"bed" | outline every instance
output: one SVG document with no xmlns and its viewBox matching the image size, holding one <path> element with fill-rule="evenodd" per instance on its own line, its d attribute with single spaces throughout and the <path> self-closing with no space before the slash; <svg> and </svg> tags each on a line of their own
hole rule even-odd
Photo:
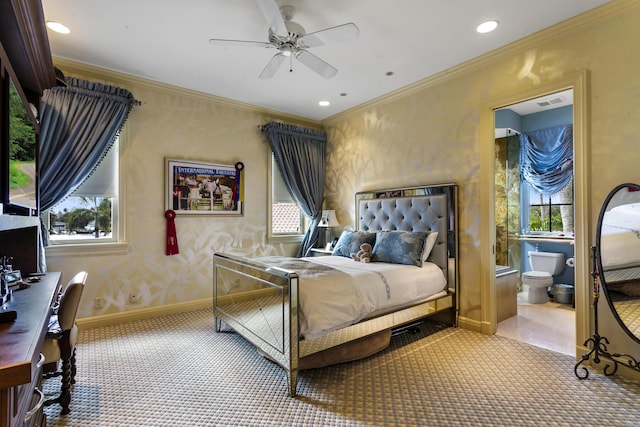
<svg viewBox="0 0 640 427">
<path fill-rule="evenodd" d="M 250 259 L 223 253 L 213 254 L 215 330 L 220 333 L 223 323 L 255 345 L 259 352 L 282 367 L 287 375 L 290 396 L 296 396 L 298 371 L 310 360 L 340 354 L 357 353 L 364 348 L 362 358 L 384 348 L 390 334 L 427 317 L 436 316 L 450 325 L 457 326 L 457 275 L 456 184 L 361 192 L 356 195 L 356 230 L 344 230 L 332 256 L 299 258 L 265 257 Z M 356 262 L 349 256 L 363 239 L 372 239 L 374 251 L 371 263 Z M 433 247 L 424 252 L 424 245 Z"/>
<path fill-rule="evenodd" d="M 609 290 L 617 291 L 626 296 L 640 296 L 640 203 L 634 202 L 615 206 L 605 212 L 602 219 L 601 235 L 600 239 L 601 257 L 603 272 L 606 276 L 607 285 Z"/>
</svg>

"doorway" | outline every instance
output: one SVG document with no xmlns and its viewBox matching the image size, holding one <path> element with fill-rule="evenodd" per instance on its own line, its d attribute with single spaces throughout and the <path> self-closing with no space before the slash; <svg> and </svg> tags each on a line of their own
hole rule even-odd
<svg viewBox="0 0 640 427">
<path fill-rule="evenodd" d="M 523 272 L 532 270 L 528 261 L 528 251 L 533 249 L 546 253 L 562 254 L 563 259 L 573 259 L 573 180 L 570 173 L 563 179 L 569 182 L 559 191 L 553 190 L 555 194 L 543 195 L 521 175 L 521 159 L 526 145 L 537 146 L 548 153 L 557 152 L 563 149 L 555 135 L 564 134 L 562 142 L 566 147 L 561 158 L 572 157 L 572 138 L 565 135 L 572 135 L 573 119 L 573 89 L 563 91 L 508 106 L 495 111 L 495 199 L 496 248 L 495 252 L 496 276 L 497 334 L 528 343 L 575 356 L 575 316 L 573 306 L 574 277 L 572 268 L 562 266 L 562 272 L 552 278 L 558 284 L 549 286 L 547 301 L 536 300 L 534 304 L 529 297 L 527 280 L 523 280 Z M 563 287 L 558 289 L 571 290 L 571 297 L 567 299 L 568 291 L 556 297 L 554 290 L 561 282 Z"/>
<path fill-rule="evenodd" d="M 576 349 L 574 355 L 585 350 L 583 343 L 590 335 L 590 320 L 591 322 L 589 275 L 589 242 L 593 240 L 591 234 L 587 202 L 587 180 L 588 162 L 586 144 L 586 112 L 587 72 L 583 71 L 565 77 L 561 79 L 519 92 L 506 95 L 490 100 L 486 103 L 481 121 L 483 140 L 483 145 L 488 148 L 482 150 L 480 186 L 487 191 L 481 191 L 481 238 L 483 249 L 481 255 L 481 264 L 484 268 L 481 278 L 481 292 L 483 301 L 481 331 L 488 334 L 494 334 L 497 330 L 497 322 L 496 253 L 495 176 L 495 136 L 496 122 L 495 111 L 527 101 L 535 100 L 570 89 L 573 93 L 574 189 L 574 256 L 575 260 L 574 271 L 576 288 L 574 293 L 575 309 L 575 336 L 573 342 Z"/>
</svg>

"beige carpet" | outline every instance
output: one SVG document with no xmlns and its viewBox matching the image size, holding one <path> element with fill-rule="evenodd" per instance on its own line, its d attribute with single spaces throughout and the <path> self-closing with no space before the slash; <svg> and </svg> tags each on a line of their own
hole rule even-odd
<svg viewBox="0 0 640 427">
<path fill-rule="evenodd" d="M 395 336 L 388 348 L 367 359 L 300 373 L 297 398 L 288 397 L 284 371 L 260 356 L 245 340 L 231 332 L 214 333 L 211 309 L 81 332 L 78 350 L 78 376 L 72 394 L 71 413 L 61 417 L 57 405 L 45 408 L 50 426 L 640 426 L 640 384 L 616 377 L 606 377 L 592 370 L 587 380 L 578 380 L 574 374 L 575 361 L 572 357 L 497 336 L 488 336 L 461 329 L 444 328 L 428 335 L 435 328 L 423 326 L 420 333 Z M 53 397 L 59 385 L 59 379 L 46 380 L 44 390 L 48 397 Z"/>
<path fill-rule="evenodd" d="M 619 316 L 623 321 L 627 327 L 636 337 L 640 337 L 640 301 L 637 297 L 635 299 L 623 301 L 613 302 Z"/>
</svg>

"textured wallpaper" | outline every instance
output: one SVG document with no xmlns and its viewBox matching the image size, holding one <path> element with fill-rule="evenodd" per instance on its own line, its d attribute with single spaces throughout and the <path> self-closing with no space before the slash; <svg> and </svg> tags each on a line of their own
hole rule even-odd
<svg viewBox="0 0 640 427">
<path fill-rule="evenodd" d="M 589 182 L 584 183 L 588 191 L 591 240 L 599 207 L 609 190 L 621 182 L 639 181 L 637 144 L 640 119 L 640 80 L 639 76 L 640 12 L 637 6 L 621 14 L 601 17 L 582 29 L 545 32 L 543 37 L 530 37 L 515 48 L 509 47 L 468 64 L 464 64 L 422 84 L 322 122 L 329 135 L 325 206 L 335 209 L 341 225 L 354 225 L 354 192 L 370 189 L 453 182 L 459 185 L 460 268 L 462 316 L 480 322 L 482 315 L 480 280 L 481 195 L 494 189 L 480 188 L 481 152 L 495 149 L 493 142 L 482 142 L 480 127 L 482 108 L 487 99 L 531 88 L 583 70 L 589 72 L 587 158 Z M 131 90 L 145 104 L 133 111 L 128 123 L 126 178 L 126 210 L 127 238 L 131 250 L 125 255 L 58 257 L 49 260 L 49 269 L 64 271 L 66 276 L 83 267 L 91 273 L 79 315 L 83 317 L 211 297 L 212 293 L 211 253 L 222 250 L 245 255 L 255 255 L 293 252 L 292 248 L 266 244 L 266 185 L 268 149 L 256 127 L 269 119 L 264 114 L 194 93 L 116 77 L 104 72 L 103 79 Z M 176 222 L 181 253 L 167 258 L 163 249 L 164 219 L 163 179 L 164 157 L 188 158 L 222 162 L 244 161 L 246 168 L 246 201 L 244 218 L 179 218 Z M 134 288 L 143 293 L 140 306 L 127 305 L 125 295 Z M 102 311 L 92 308 L 93 296 L 102 296 L 110 302 Z M 605 316 L 602 322 L 613 334 L 618 333 L 611 319 Z M 84 73 L 98 80 L 102 73 L 98 70 Z M 62 70 L 73 76 L 71 64 L 63 63 Z"/>
<path fill-rule="evenodd" d="M 470 260 L 474 257 L 469 252 L 470 236 L 478 235 L 479 217 L 478 185 L 479 171 L 479 111 L 472 99 L 477 89 L 467 83 L 454 84 L 444 83 L 390 103 L 372 108 L 359 114 L 350 114 L 326 123 L 329 139 L 329 170 L 325 192 L 328 205 L 335 207 L 341 224 L 353 224 L 355 213 L 353 194 L 358 191 L 374 189 L 455 182 L 459 187 L 459 224 L 461 275 L 479 276 L 478 265 Z M 465 317 L 479 318 L 479 283 L 466 284 L 462 297 Z"/>
<path fill-rule="evenodd" d="M 89 272 L 88 285 L 85 289 L 78 314 L 81 318 L 202 299 L 212 297 L 212 254 L 217 251 L 249 256 L 283 254 L 293 254 L 297 248 L 292 245 L 269 245 L 266 240 L 267 200 L 267 168 L 270 155 L 268 144 L 258 129 L 259 125 L 278 118 L 223 102 L 218 99 L 146 82 L 122 81 L 120 76 L 107 75 L 101 78 L 81 67 L 63 62 L 65 74 L 98 80 L 129 89 L 144 104 L 133 109 L 122 138 L 121 174 L 125 180 L 126 190 L 121 199 L 125 207 L 126 240 L 129 245 L 129 253 L 102 256 L 90 255 L 48 257 L 48 270 L 64 272 L 65 282 L 76 270 L 85 269 Z M 242 217 L 190 216 L 179 215 L 175 220 L 180 253 L 172 256 L 165 256 L 164 238 L 166 229 L 164 192 L 165 186 L 165 158 L 185 159 L 230 164 L 240 161 L 245 163 L 244 182 L 245 205 Z M 129 292 L 136 292 L 142 297 L 139 304 L 128 304 Z M 92 302 L 96 296 L 106 301 L 102 309 L 95 309 Z"/>
<path fill-rule="evenodd" d="M 534 36 L 524 41 L 520 48 L 512 47 L 437 77 L 422 87 L 408 88 L 403 96 L 396 95 L 323 122 L 330 136 L 330 156 L 327 189 L 327 203 L 336 209 L 341 223 L 353 217 L 352 192 L 376 188 L 447 182 L 456 182 L 460 187 L 459 204 L 461 316 L 475 322 L 482 320 L 480 277 L 486 269 L 481 264 L 480 201 L 485 192 L 492 192 L 493 188 L 480 188 L 481 152 L 496 149 L 493 140 L 484 141 L 480 132 L 482 108 L 490 99 L 528 90 L 571 74 L 586 70 L 588 76 L 586 158 L 578 160 L 586 165 L 588 178 L 582 185 L 588 194 L 588 236 L 581 236 L 589 245 L 593 243 L 595 224 L 600 204 L 610 189 L 622 182 L 639 182 L 635 165 L 640 159 L 636 149 L 639 118 L 640 80 L 637 75 L 640 57 L 636 52 L 640 37 L 638 5 L 615 17 L 607 16 L 582 31 L 549 33 L 539 39 Z M 621 335 L 610 313 L 604 312 L 603 328 L 618 338 L 617 346 L 640 348 Z M 591 283 L 576 284 L 589 292 Z"/>
</svg>

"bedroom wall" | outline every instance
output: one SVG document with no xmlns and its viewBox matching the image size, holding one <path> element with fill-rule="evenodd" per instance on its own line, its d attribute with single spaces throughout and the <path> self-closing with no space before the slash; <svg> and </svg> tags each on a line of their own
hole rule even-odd
<svg viewBox="0 0 640 427">
<path fill-rule="evenodd" d="M 462 316 L 471 321 L 481 320 L 480 259 L 480 196 L 485 189 L 479 186 L 481 150 L 495 148 L 480 141 L 480 107 L 486 99 L 538 85 L 586 68 L 590 79 L 589 149 L 590 179 L 588 183 L 591 241 L 599 208 L 609 190 L 619 183 L 640 181 L 636 171 L 640 155 L 635 148 L 640 122 L 640 88 L 638 47 L 640 40 L 640 2 L 615 0 L 611 13 L 601 13 L 578 30 L 567 25 L 526 39 L 519 47 L 512 45 L 356 109 L 323 122 L 329 136 L 326 206 L 335 209 L 341 225 L 354 225 L 354 192 L 374 188 L 453 182 L 459 184 L 461 284 Z M 144 309 L 152 310 L 170 304 L 198 305 L 212 297 L 211 253 L 217 249 L 243 255 L 293 253 L 294 248 L 266 244 L 266 173 L 268 150 L 255 126 L 277 117 L 268 112 L 231 102 L 57 59 L 55 63 L 67 74 L 102 81 L 130 89 L 145 105 L 134 110 L 128 122 L 126 179 L 126 212 L 128 253 L 109 255 L 78 254 L 48 258 L 49 269 L 64 271 L 66 276 L 82 268 L 90 272 L 89 282 L 82 299 L 79 315 L 82 319 Z M 244 218 L 178 218 L 177 225 L 181 254 L 171 257 L 164 256 L 164 205 L 163 194 L 164 160 L 168 156 L 227 162 L 243 161 L 246 166 L 246 208 Z M 601 333 L 612 338 L 617 350 L 640 354 L 640 347 L 623 335 L 608 312 L 601 313 Z M 131 288 L 139 289 L 143 299 L 140 305 L 126 305 L 125 296 Z M 102 310 L 93 309 L 93 296 L 103 296 L 109 304 Z M 279 117 L 288 122 L 297 122 L 293 117 Z"/>
<path fill-rule="evenodd" d="M 67 254 L 52 256 L 52 251 L 47 250 L 48 271 L 62 271 L 64 282 L 80 269 L 88 270 L 89 279 L 81 300 L 78 317 L 85 318 L 148 310 L 173 304 L 182 304 L 188 307 L 212 304 L 212 254 L 217 251 L 249 256 L 284 254 L 295 255 L 297 245 L 271 245 L 266 242 L 267 200 L 267 168 L 270 157 L 268 143 L 256 127 L 271 120 L 281 120 L 319 129 L 319 124 L 276 114 L 226 100 L 86 66 L 56 58 L 55 63 L 66 75 L 107 83 L 130 90 L 144 105 L 132 108 L 122 139 L 124 155 L 121 160 L 126 189 L 120 200 L 125 203 L 126 241 L 129 245 L 127 253 L 99 254 L 91 250 L 77 250 Z M 245 199 L 244 216 L 223 218 L 210 216 L 191 217 L 177 216 L 176 223 L 180 254 L 166 257 L 164 239 L 166 228 L 164 209 L 165 157 L 231 164 L 241 160 L 245 165 L 244 183 Z M 128 304 L 128 293 L 137 291 L 141 297 L 140 304 Z M 102 309 L 94 309 L 94 297 L 104 298 L 105 304 Z"/>
<path fill-rule="evenodd" d="M 587 239 L 592 245 L 598 209 L 609 190 L 619 183 L 640 181 L 636 171 L 640 156 L 634 147 L 637 143 L 640 119 L 640 79 L 636 73 L 640 64 L 637 48 L 640 38 L 640 3 L 617 1 L 605 14 L 603 9 L 583 27 L 577 30 L 570 25 L 556 27 L 429 79 L 422 84 L 407 88 L 402 95 L 397 93 L 323 122 L 329 136 L 329 152 L 326 193 L 327 205 L 336 209 L 340 224 L 353 223 L 354 210 L 352 194 L 357 191 L 383 187 L 394 187 L 431 183 L 454 182 L 459 185 L 460 216 L 459 220 L 460 244 L 461 316 L 471 323 L 481 321 L 481 290 L 480 193 L 491 189 L 480 188 L 480 150 L 494 150 L 493 141 L 481 141 L 479 126 L 482 106 L 486 100 L 512 92 L 519 92 L 582 70 L 588 70 L 590 111 L 588 122 L 589 181 L 587 185 L 591 235 Z M 615 347 L 640 355 L 640 347 L 622 333 L 605 306 L 606 312 L 601 315 L 601 333 L 614 337 Z M 589 282 L 577 285 L 590 287 Z"/>
</svg>

